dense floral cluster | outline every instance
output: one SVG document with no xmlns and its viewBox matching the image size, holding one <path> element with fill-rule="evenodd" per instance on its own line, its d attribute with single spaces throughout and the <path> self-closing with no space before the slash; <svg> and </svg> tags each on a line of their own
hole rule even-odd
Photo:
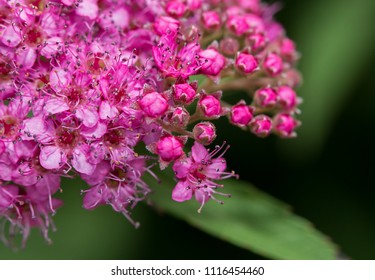
<svg viewBox="0 0 375 280">
<path fill-rule="evenodd" d="M 32 227 L 38 227 L 47 241 L 48 230 L 54 226 L 51 217 L 63 202 L 53 197 L 60 188 L 61 177 L 81 176 L 89 186 L 84 192 L 83 207 L 88 210 L 107 203 L 127 217 L 132 224 L 138 225 L 131 217 L 131 210 L 151 192 L 142 178 L 146 172 L 157 178 L 151 169 L 157 162 L 162 170 L 171 164 L 177 181 L 171 198 L 180 202 L 195 198 L 202 206 L 210 199 L 221 202 L 216 196 L 225 195 L 217 190 L 223 187 L 220 180 L 238 175 L 226 171 L 226 162 L 223 156 L 228 147 L 224 144 L 211 150 L 205 147 L 214 141 L 217 131 L 212 121 L 225 116 L 233 124 L 262 138 L 274 133 L 282 137 L 293 137 L 299 122 L 294 118 L 299 100 L 294 89 L 300 83 L 300 77 L 294 66 L 298 58 L 293 41 L 286 37 L 282 26 L 272 18 L 278 7 L 264 4 L 256 0 L 0 0 L 0 206 L 1 238 L 8 244 L 16 233 L 21 233 L 25 242 Z M 239 90 L 247 94 L 246 100 L 238 99 L 238 103 L 230 104 L 224 101 L 227 95 L 237 95 Z M 150 152 L 141 155 L 143 145 Z M 185 153 L 189 146 L 192 152 Z"/>
</svg>

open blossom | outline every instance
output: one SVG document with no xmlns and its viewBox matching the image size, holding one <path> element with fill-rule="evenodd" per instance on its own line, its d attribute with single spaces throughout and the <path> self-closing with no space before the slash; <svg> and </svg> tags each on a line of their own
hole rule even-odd
<svg viewBox="0 0 375 280">
<path fill-rule="evenodd" d="M 221 203 L 223 203 L 214 196 L 219 195 L 230 196 L 217 191 L 217 189 L 224 186 L 214 181 L 221 180 L 235 176 L 234 172 L 225 172 L 227 166 L 224 158 L 222 157 L 226 150 L 225 146 L 217 147 L 212 151 L 210 153 L 202 144 L 195 142 L 192 148 L 190 157 L 180 159 L 173 164 L 173 169 L 178 180 L 179 180 L 172 193 L 172 198 L 179 202 L 189 200 L 194 196 L 197 201 L 201 203 L 201 206 L 198 211 L 200 212 L 203 206 L 209 199 L 213 199 Z"/>
<path fill-rule="evenodd" d="M 238 176 L 228 170 L 224 155 L 229 148 L 226 144 L 210 149 L 221 130 L 214 122 L 222 117 L 229 119 L 229 123 L 263 138 L 272 134 L 285 138 L 294 137 L 300 123 L 297 119 L 300 101 L 296 88 L 302 79 L 295 66 L 299 57 L 294 42 L 289 38 L 281 25 L 273 19 L 274 8 L 257 0 L 170 0 L 154 1 L 144 0 L 114 1 L 110 0 L 12 1 L 0 0 L 0 223 L 6 226 L 0 231 L 0 238 L 12 247 L 14 233 L 21 233 L 24 246 L 32 228 L 38 228 L 49 243 L 48 231 L 54 228 L 52 217 L 63 203 L 54 196 L 60 188 L 61 178 L 81 177 L 88 185 L 82 189 L 84 209 L 92 210 L 101 205 L 110 205 L 114 211 L 121 213 L 136 227 L 140 225 L 131 215 L 136 205 L 146 199 L 151 190 L 158 190 L 152 183 L 148 185 L 143 179 L 146 173 L 158 180 L 157 169 L 173 168 L 177 183 L 171 192 L 173 201 L 182 202 L 194 198 L 200 204 L 199 211 L 211 199 L 221 203 L 220 196 L 230 196 L 220 191 L 224 186 L 222 180 Z M 239 97 L 237 90 L 249 96 Z"/>
</svg>

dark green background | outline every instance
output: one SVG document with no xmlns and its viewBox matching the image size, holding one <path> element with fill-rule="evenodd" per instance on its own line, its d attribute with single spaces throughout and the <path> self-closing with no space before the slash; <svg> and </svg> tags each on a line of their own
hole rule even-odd
<svg viewBox="0 0 375 280">
<path fill-rule="evenodd" d="M 298 131 L 299 138 L 291 140 L 281 140 L 274 137 L 267 139 L 257 139 L 249 134 L 229 125 L 226 121 L 220 121 L 218 144 L 224 140 L 232 144 L 227 156 L 231 168 L 241 175 L 241 179 L 250 181 L 259 188 L 279 198 L 292 205 L 294 212 L 310 220 L 320 230 L 332 238 L 340 247 L 344 257 L 356 259 L 375 259 L 375 205 L 374 120 L 375 92 L 373 88 L 375 79 L 374 65 L 375 57 L 375 0 L 344 1 L 336 0 L 325 1 L 321 0 L 309 1 L 283 0 L 284 9 L 276 16 L 285 26 L 290 37 L 295 40 L 302 57 L 299 67 L 304 76 L 304 85 L 298 92 L 304 99 L 301 118 L 303 125 Z M 14 252 L 0 244 L 0 259 L 207 259 L 249 259 L 261 257 L 211 237 L 163 213 L 158 213 L 147 205 L 138 206 L 133 216 L 143 224 L 137 231 L 119 214 L 115 213 L 108 207 L 103 207 L 89 213 L 81 208 L 80 183 L 66 181 L 61 196 L 65 201 L 65 205 L 54 218 L 59 231 L 50 234 L 54 242 L 50 247 L 34 230 L 25 250 Z M 230 135 L 229 139 L 222 135 Z"/>
</svg>

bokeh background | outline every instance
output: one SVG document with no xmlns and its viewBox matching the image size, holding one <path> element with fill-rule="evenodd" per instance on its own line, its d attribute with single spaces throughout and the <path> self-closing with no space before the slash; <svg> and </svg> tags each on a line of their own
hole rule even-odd
<svg viewBox="0 0 375 280">
<path fill-rule="evenodd" d="M 355 259 L 375 259 L 375 147 L 374 135 L 375 123 L 375 73 L 374 69 L 375 55 L 375 0 L 318 0 L 312 1 L 282 0 L 283 8 L 277 15 L 278 20 L 283 23 L 289 36 L 295 40 L 302 57 L 299 66 L 305 80 L 299 91 L 304 100 L 301 118 L 303 125 L 298 131 L 298 138 L 291 140 L 280 140 L 275 137 L 260 139 L 229 125 L 225 120 L 218 124 L 221 136 L 216 142 L 229 141 L 232 149 L 226 154 L 232 168 L 240 174 L 242 180 L 247 180 L 259 188 L 290 204 L 294 212 L 308 219 L 321 231 L 330 237 L 340 247 L 341 257 Z M 66 180 L 64 191 L 60 196 L 65 200 L 65 205 L 54 218 L 58 231 L 50 234 L 54 244 L 48 246 L 37 232 L 33 231 L 26 249 L 14 252 L 0 243 L 0 259 L 261 259 L 262 257 L 214 238 L 164 213 L 158 212 L 146 205 L 139 205 L 133 216 L 143 224 L 137 231 L 119 214 L 104 206 L 90 213 L 81 209 L 80 182 L 72 183 Z"/>
</svg>

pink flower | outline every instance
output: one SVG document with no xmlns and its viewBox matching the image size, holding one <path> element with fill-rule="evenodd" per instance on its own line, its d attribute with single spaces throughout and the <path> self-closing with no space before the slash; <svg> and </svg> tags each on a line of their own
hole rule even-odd
<svg viewBox="0 0 375 280">
<path fill-rule="evenodd" d="M 191 155 L 188 157 L 182 158 L 174 163 L 173 167 L 176 177 L 179 181 L 173 190 L 172 195 L 173 200 L 180 202 L 190 200 L 193 196 L 202 206 L 197 210 L 200 212 L 205 203 L 210 199 L 223 203 L 221 201 L 216 199 L 214 195 L 219 195 L 230 196 L 219 192 L 216 189 L 224 186 L 215 182 L 217 180 L 221 180 L 235 176 L 233 172 L 225 172 L 226 166 L 226 161 L 222 156 L 229 147 L 229 146 L 222 151 L 224 145 L 220 147 L 216 147 L 212 152 L 207 151 L 203 145 L 197 142 L 195 142 L 192 148 Z M 217 154 L 221 152 L 218 156 Z"/>
<path fill-rule="evenodd" d="M 173 32 L 168 33 L 170 34 L 162 35 L 158 44 L 152 48 L 155 62 L 159 69 L 168 77 L 179 77 L 186 78 L 196 73 L 201 67 L 201 63 L 199 59 L 200 53 L 200 45 L 196 42 L 187 43 L 181 47 L 181 40 L 177 38 L 177 34 Z"/>
</svg>

